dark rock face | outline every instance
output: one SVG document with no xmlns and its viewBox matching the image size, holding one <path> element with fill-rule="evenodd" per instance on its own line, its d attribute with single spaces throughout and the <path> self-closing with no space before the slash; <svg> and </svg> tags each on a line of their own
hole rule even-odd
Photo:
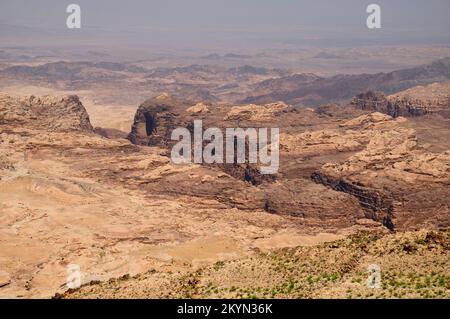
<svg viewBox="0 0 450 319">
<path fill-rule="evenodd" d="M 219 112 L 215 114 L 210 114 L 206 117 L 187 112 L 186 110 L 192 103 L 185 101 L 181 101 L 171 96 L 162 94 L 161 96 L 148 100 L 139 106 L 135 116 L 133 126 L 128 138 L 133 144 L 149 146 L 160 146 L 169 149 L 175 142 L 171 140 L 171 134 L 174 129 L 180 127 L 187 128 L 193 137 L 194 131 L 193 121 L 200 118 L 203 122 L 203 131 L 214 125 L 223 128 L 227 127 L 227 122 L 236 122 L 234 121 L 224 121 L 224 115 Z M 255 165 L 248 163 L 248 157 L 246 163 L 242 164 L 229 164 L 211 165 L 219 168 L 228 174 L 238 179 L 254 185 L 260 184 L 264 181 L 270 181 L 275 179 L 272 175 L 262 175 Z M 209 142 L 202 142 L 204 147 Z M 226 148 L 224 138 L 224 151 Z M 230 126 L 237 125 L 237 122 Z"/>
<path fill-rule="evenodd" d="M 360 143 L 364 145 L 364 149 L 349 157 L 342 164 L 328 163 L 311 174 L 311 179 L 334 190 L 348 194 L 357 199 L 366 217 L 381 223 L 391 230 L 419 229 L 424 227 L 447 228 L 450 224 L 450 209 L 448 199 L 450 192 L 448 186 L 450 161 L 449 152 L 431 148 L 428 143 L 435 143 L 442 144 L 440 137 L 450 134 L 448 124 L 441 118 L 427 123 L 433 125 L 435 130 L 439 130 L 439 137 L 428 136 L 420 131 L 422 118 L 410 120 L 403 117 L 395 119 L 379 113 L 374 113 L 357 118 L 346 123 L 353 125 L 361 123 L 355 126 L 342 126 L 357 128 L 355 139 L 365 134 L 369 138 L 368 143 L 362 139 Z M 372 122 L 366 120 L 373 118 Z"/>
<path fill-rule="evenodd" d="M 367 92 L 359 94 L 352 99 L 351 104 L 362 110 L 374 112 L 374 111 L 388 114 L 392 116 L 393 115 L 389 114 L 388 105 L 389 103 L 384 94 L 380 92 L 367 91 Z"/>
<path fill-rule="evenodd" d="M 419 229 L 425 227 L 431 227 L 441 229 L 445 229 L 449 227 L 450 209 L 448 202 L 449 191 L 444 185 L 429 185 L 423 183 L 411 184 L 402 182 L 392 183 L 386 180 L 383 188 L 373 187 L 367 186 L 358 181 L 350 180 L 345 177 L 338 177 L 330 175 L 320 171 L 317 171 L 310 177 L 315 181 L 337 191 L 351 195 L 358 200 L 364 212 L 366 218 L 372 219 L 381 223 L 390 230 L 396 230 Z"/>
<path fill-rule="evenodd" d="M 185 123 L 181 121 L 179 116 L 181 111 L 189 106 L 189 104 L 185 104 L 168 95 L 164 95 L 148 100 L 141 104 L 136 112 L 132 128 L 128 138 L 133 144 L 149 146 L 154 146 L 158 145 L 163 146 L 167 146 L 170 142 L 172 130 L 178 127 L 185 127 Z"/>
<path fill-rule="evenodd" d="M 357 220 L 365 218 L 363 210 L 358 201 L 354 196 L 337 191 L 325 185 L 317 184 L 310 180 L 300 178 L 277 181 L 276 183 L 267 183 L 262 186 L 266 195 L 266 211 L 278 214 L 283 214 L 302 218 L 304 222 L 318 227 L 332 224 L 339 227 L 348 227 L 355 224 Z"/>
<path fill-rule="evenodd" d="M 417 116 L 424 115 L 425 113 L 413 108 L 408 105 L 403 105 L 400 103 L 392 103 L 388 100 L 384 94 L 380 92 L 375 92 L 370 91 L 358 95 L 352 99 L 351 104 L 362 110 L 374 112 L 379 112 L 387 114 L 393 117 L 404 116 Z"/>
<path fill-rule="evenodd" d="M 261 174 L 256 164 L 249 163 L 247 151 L 245 163 L 203 164 L 199 165 L 199 176 L 208 175 L 206 179 L 193 185 L 193 178 L 181 173 L 172 176 L 167 180 L 160 180 L 153 185 L 149 183 L 144 187 L 153 193 L 158 193 L 196 196 L 207 199 L 213 198 L 228 206 L 248 210 L 263 210 L 275 214 L 287 215 L 300 218 L 302 224 L 326 228 L 352 226 L 358 219 L 365 218 L 359 202 L 352 196 L 318 184 L 310 180 L 307 174 L 296 171 L 295 176 L 288 173 L 268 175 Z M 318 120 L 314 114 L 303 114 L 294 108 L 281 104 L 263 106 L 247 105 L 249 106 L 213 105 L 208 106 L 209 112 L 199 107 L 197 111 L 191 107 L 194 103 L 182 102 L 170 96 L 164 95 L 145 102 L 138 108 L 132 128 L 128 138 L 133 144 L 162 147 L 169 151 L 173 142 L 170 138 L 172 130 L 178 127 L 185 127 L 193 134 L 193 120 L 202 120 L 204 131 L 209 127 L 216 127 L 223 130 L 228 127 L 241 128 L 275 127 L 280 128 L 285 127 L 297 132 L 296 127 L 303 127 L 304 123 L 312 124 L 310 119 Z M 226 147 L 224 138 L 224 152 L 226 157 Z M 304 179 L 296 175 L 305 175 Z M 247 148 L 249 141 L 245 141 Z M 209 142 L 204 141 L 204 146 Z"/>
<path fill-rule="evenodd" d="M 413 229 L 425 226 L 441 228 L 449 225 L 448 189 L 442 185 L 448 182 L 448 154 L 439 149 L 430 153 L 422 148 L 420 144 L 442 144 L 441 137 L 450 134 L 449 125 L 429 119 L 440 131 L 438 140 L 434 134 L 422 133 L 422 125 L 416 122 L 423 119 L 392 118 L 404 115 L 414 116 L 413 111 L 390 102 L 383 94 L 369 92 L 357 97 L 362 101 L 357 108 L 353 106 L 339 107 L 335 106 L 323 107 L 317 111 L 296 109 L 282 103 L 263 105 L 243 105 L 237 106 L 217 104 L 203 105 L 180 101 L 166 95 L 144 102 L 137 111 L 132 129 L 128 137 L 134 144 L 161 147 L 169 153 L 172 145 L 171 130 L 180 127 L 188 129 L 193 137 L 193 120 L 202 120 L 203 130 L 212 127 L 223 128 L 280 128 L 280 164 L 278 173 L 273 175 L 262 175 L 256 165 L 247 162 L 240 164 L 197 164 L 194 172 L 172 174 L 166 178 L 142 186 L 152 193 L 194 196 L 204 199 L 214 199 L 227 206 L 248 210 L 257 209 L 280 215 L 288 215 L 299 219 L 303 225 L 326 228 L 340 228 L 354 225 L 364 218 L 373 220 L 391 230 Z M 394 117 L 378 113 L 368 113 L 375 111 L 386 113 Z"/>
<path fill-rule="evenodd" d="M 265 182 L 272 182 L 276 179 L 276 175 L 265 175 L 261 174 L 255 165 L 248 163 L 243 164 L 223 164 L 219 166 L 223 171 L 237 179 L 242 180 L 253 185 L 259 185 Z"/>
<path fill-rule="evenodd" d="M 381 112 L 389 115 L 393 117 L 397 117 L 401 116 L 406 117 L 416 117 L 434 113 L 443 113 L 443 111 L 450 111 L 447 109 L 442 107 L 438 108 L 430 102 L 427 103 L 418 99 L 396 98 L 388 99 L 383 93 L 370 91 L 357 95 L 352 100 L 350 104 L 362 110 L 376 112 Z"/>
<path fill-rule="evenodd" d="M 318 171 L 312 174 L 311 178 L 315 181 L 331 188 L 335 190 L 349 194 L 357 198 L 365 212 L 366 217 L 382 223 L 384 225 L 391 230 L 395 228 L 392 220 L 393 214 L 393 199 L 386 194 L 380 192 L 354 183 L 349 182 L 344 179 L 336 179 L 325 175 Z"/>
</svg>

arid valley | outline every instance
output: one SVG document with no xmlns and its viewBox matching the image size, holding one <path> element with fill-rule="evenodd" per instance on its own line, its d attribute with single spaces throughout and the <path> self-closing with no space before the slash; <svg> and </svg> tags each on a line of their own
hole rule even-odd
<svg viewBox="0 0 450 319">
<path fill-rule="evenodd" d="M 450 298 L 450 48 L 410 47 L 287 50 L 263 54 L 223 53 L 178 57 L 158 53 L 146 59 L 127 60 L 96 51 L 81 54 L 5 46 L 0 49 L 0 298 Z M 178 127 L 191 129 L 194 120 L 203 120 L 203 127 L 280 128 L 280 161 L 278 174 L 262 175 L 254 164 L 175 164 L 170 160 L 171 132 Z M 367 286 L 368 266 L 375 264 L 381 268 L 382 286 L 375 290 Z M 71 289 L 67 287 L 68 266 L 77 265 L 81 273 L 81 288 Z"/>
</svg>

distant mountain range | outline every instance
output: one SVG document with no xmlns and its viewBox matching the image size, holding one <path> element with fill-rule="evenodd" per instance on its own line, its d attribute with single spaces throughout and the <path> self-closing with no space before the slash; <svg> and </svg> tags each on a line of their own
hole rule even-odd
<svg viewBox="0 0 450 319">
<path fill-rule="evenodd" d="M 338 75 L 328 78 L 322 78 L 309 74 L 292 75 L 287 77 L 282 77 L 278 79 L 268 80 L 254 85 L 252 94 L 240 102 L 245 103 L 268 103 L 276 101 L 282 101 L 294 105 L 304 105 L 317 106 L 325 103 L 342 102 L 350 99 L 357 94 L 368 90 L 377 91 L 381 91 L 386 94 L 391 94 L 419 85 L 424 85 L 436 82 L 444 82 L 450 80 L 450 57 L 448 57 L 429 64 L 407 69 L 399 70 L 387 73 L 349 75 Z"/>
<path fill-rule="evenodd" d="M 96 63 L 90 62 L 62 62 L 49 63 L 36 66 L 28 66 L 18 65 L 7 68 L 1 71 L 1 75 L 14 76 L 24 78 L 45 78 L 50 81 L 55 80 L 59 80 L 82 79 L 86 78 L 88 74 L 95 78 L 99 75 L 106 76 L 105 72 L 109 72 L 108 76 L 115 78 L 117 74 L 114 75 L 113 72 L 121 72 L 142 73 L 147 71 L 146 69 L 132 65 L 122 63 L 106 62 L 100 62 Z"/>
<path fill-rule="evenodd" d="M 36 83 L 62 84 L 66 88 L 84 89 L 93 87 L 116 86 L 121 83 L 125 94 L 169 92 L 176 95 L 188 96 L 196 99 L 246 104 L 263 104 L 281 101 L 296 106 L 318 106 L 323 104 L 346 102 L 356 95 L 368 91 L 380 91 L 387 95 L 393 94 L 415 86 L 450 81 L 450 56 L 425 65 L 384 73 L 347 75 L 343 74 L 330 77 L 321 77 L 312 73 L 293 74 L 286 70 L 245 65 L 230 67 L 215 65 L 193 65 L 170 67 L 162 67 L 150 69 L 131 63 L 101 62 L 68 62 L 62 61 L 33 66 L 25 65 L 10 66 L 0 71 L 0 78 Z"/>
<path fill-rule="evenodd" d="M 152 69 L 148 69 L 127 63 L 105 62 L 71 62 L 61 61 L 34 66 L 22 65 L 12 66 L 0 71 L 0 75 L 7 76 L 12 76 L 24 78 L 45 78 L 48 80 L 68 80 L 76 78 L 85 78 L 87 81 L 86 75 L 94 72 L 101 73 L 107 72 L 113 78 L 117 77 L 118 73 L 114 75 L 114 72 L 142 73 L 146 78 L 159 77 L 165 77 L 183 74 L 194 76 L 197 74 L 206 73 L 228 76 L 255 76 L 259 75 L 276 77 L 287 76 L 289 72 L 279 69 L 271 69 L 246 65 L 229 68 L 217 66 L 199 65 L 191 65 L 179 67 L 163 67 Z"/>
</svg>

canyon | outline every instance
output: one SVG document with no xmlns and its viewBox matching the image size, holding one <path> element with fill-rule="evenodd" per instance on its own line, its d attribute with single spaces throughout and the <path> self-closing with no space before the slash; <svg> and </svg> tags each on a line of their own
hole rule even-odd
<svg viewBox="0 0 450 319">
<path fill-rule="evenodd" d="M 317 109 L 297 108 L 281 102 L 264 105 L 241 105 L 183 100 L 166 93 L 143 102 L 137 109 L 128 135 L 111 136 L 105 131 L 92 126 L 88 112 L 77 96 L 16 97 L 2 94 L 0 98 L 0 171 L 1 225 L 0 234 L 1 296 L 34 298 L 39 297 L 111 296 L 117 285 L 132 287 L 144 280 L 145 293 L 136 288 L 130 295 L 151 297 L 167 291 L 160 286 L 171 282 L 173 288 L 184 282 L 180 277 L 206 271 L 215 265 L 231 265 L 255 258 L 267 258 L 265 254 L 282 254 L 283 249 L 301 247 L 319 252 L 327 243 L 374 234 L 379 242 L 391 236 L 445 236 L 450 223 L 449 189 L 450 179 L 450 129 L 447 119 L 438 113 L 411 117 L 393 116 L 351 104 L 339 106 L 327 105 Z M 194 120 L 202 120 L 204 131 L 209 127 L 280 127 L 280 171 L 274 175 L 263 175 L 249 162 L 230 164 L 174 164 L 170 158 L 172 129 L 180 127 L 192 131 Z M 83 287 L 78 291 L 65 289 L 66 267 L 70 264 L 81 265 Z M 448 258 L 448 239 L 443 239 L 443 246 L 431 249 L 429 258 Z M 174 289 L 185 294 L 188 286 Z M 210 295 L 196 290 L 199 297 Z"/>
</svg>

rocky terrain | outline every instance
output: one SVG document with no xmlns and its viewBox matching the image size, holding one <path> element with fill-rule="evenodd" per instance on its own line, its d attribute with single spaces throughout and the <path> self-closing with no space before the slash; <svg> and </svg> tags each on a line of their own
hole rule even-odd
<svg viewBox="0 0 450 319">
<path fill-rule="evenodd" d="M 210 65 L 233 68 L 250 64 L 258 68 L 276 68 L 290 69 L 296 73 L 314 73 L 324 77 L 328 77 L 340 74 L 352 74 L 388 72 L 430 63 L 435 60 L 450 56 L 450 48 L 446 46 L 429 46 L 391 45 L 374 47 L 373 45 L 352 47 L 319 46 L 321 47 L 289 44 L 285 46 L 278 41 L 276 46 L 270 48 L 266 46 L 257 50 L 251 50 L 239 48 L 222 48 L 184 52 L 168 48 L 146 48 L 140 50 L 134 47 L 113 48 L 100 45 L 87 50 L 78 46 L 62 47 L 55 44 L 49 46 L 37 45 L 26 46 L 22 44 L 9 46 L 5 38 L 0 49 L 0 65 L 5 67 L 17 65 L 38 65 L 62 61 L 75 62 L 79 61 L 96 63 L 108 61 L 116 63 L 132 63 L 149 70 L 157 68 L 174 68 L 193 65 Z M 2 31 L 8 33 L 3 25 Z"/>
<path fill-rule="evenodd" d="M 0 69 L 0 87 L 10 87 L 18 84 L 46 87 L 60 90 L 73 91 L 93 90 L 95 94 L 92 98 L 101 103 L 135 105 L 151 96 L 161 92 L 168 92 L 174 95 L 195 100 L 214 102 L 221 100 L 227 101 L 242 98 L 250 88 L 251 84 L 270 79 L 288 75 L 290 71 L 245 65 L 230 67 L 211 65 L 199 65 L 195 64 L 185 66 L 147 68 L 141 63 L 96 61 L 98 62 L 57 61 L 48 63 L 30 64 L 16 63 L 10 66 Z"/>
<path fill-rule="evenodd" d="M 402 248 L 423 276 L 432 276 L 429 282 L 415 279 L 410 283 L 423 285 L 420 296 L 445 297 L 450 278 L 448 272 L 448 235 L 445 231 L 450 225 L 449 189 L 450 179 L 450 129 L 446 120 L 437 115 L 411 119 L 358 109 L 353 106 L 324 106 L 316 110 L 296 108 L 281 102 L 262 105 L 241 105 L 183 100 L 169 94 L 162 94 L 146 101 L 138 107 L 127 139 L 109 135 L 99 128 L 93 129 L 86 109 L 76 96 L 14 97 L 2 94 L 0 98 L 0 296 L 26 298 L 60 296 L 66 292 L 67 267 L 72 264 L 80 265 L 83 284 L 93 283 L 77 291 L 62 295 L 68 297 L 161 297 L 172 291 L 172 296 L 204 297 L 213 296 L 250 297 L 254 295 L 270 297 L 348 296 L 349 279 L 355 289 L 368 262 L 382 263 L 394 281 L 402 279 L 403 274 L 390 273 L 396 263 L 383 261 Z M 280 127 L 280 169 L 276 175 L 262 176 L 253 164 L 173 164 L 170 159 L 170 132 L 177 127 L 192 129 L 192 122 L 197 119 L 203 120 L 203 127 Z M 293 277 L 285 271 L 277 271 L 275 261 L 294 267 L 303 257 L 307 256 L 304 272 Z M 398 246 L 396 239 L 404 231 L 415 231 L 424 228 L 428 231 L 411 232 L 407 243 L 414 248 Z M 311 269 L 324 258 L 334 265 L 323 284 L 324 268 Z M 258 273 L 272 279 L 262 286 L 256 285 Z M 406 286 L 404 296 L 418 296 Z M 306 290 L 302 289 L 305 280 L 314 284 Z M 425 262 L 440 262 L 428 270 Z M 357 292 L 362 296 L 368 291 L 358 287 Z M 432 123 L 435 135 L 426 130 Z M 231 278 L 225 284 L 217 278 Z M 276 271 L 280 277 L 272 276 L 271 271 Z M 334 255 L 340 262 L 332 263 Z"/>
<path fill-rule="evenodd" d="M 46 131 L 92 131 L 93 129 L 89 119 L 89 115 L 77 96 L 57 97 L 50 96 L 38 97 L 32 96 L 20 99 L 6 95 L 0 95 L 0 113 L 2 124 L 13 123 L 19 126 L 22 125 Z"/>
<path fill-rule="evenodd" d="M 388 124 L 393 118 L 373 112 L 368 120 L 366 115 L 341 125 L 349 128 L 361 125 L 374 126 L 379 128 L 374 132 L 370 132 L 369 142 L 364 150 L 350 157 L 343 164 L 327 163 L 318 171 L 313 174 L 313 179 L 333 188 L 356 196 L 364 207 L 372 211 L 372 218 L 383 222 L 389 229 L 423 227 L 425 219 L 435 216 L 430 222 L 439 228 L 447 226 L 448 220 L 449 205 L 448 201 L 450 161 L 448 150 L 442 153 L 429 152 L 424 146 L 419 144 L 414 130 L 397 125 Z M 398 121 L 405 120 L 400 117 Z"/>
<path fill-rule="evenodd" d="M 422 116 L 428 114 L 438 114 L 446 118 L 450 118 L 450 86 L 448 82 L 445 83 L 434 83 L 427 86 L 419 86 L 408 89 L 386 97 L 382 92 L 374 92 L 370 91 L 359 94 L 352 99 L 351 104 L 361 109 L 371 111 L 376 111 L 385 113 L 395 117 L 401 116 L 412 117 Z"/>
<path fill-rule="evenodd" d="M 302 243 L 304 237 L 313 242 L 342 237 L 331 222 L 329 233 L 324 227 L 314 228 L 321 223 L 314 216 L 308 221 L 313 225 L 306 230 L 303 225 L 305 221 L 267 213 L 264 209 L 264 193 L 246 182 L 238 180 L 220 169 L 196 165 L 178 166 L 171 164 L 164 149 L 157 147 L 138 147 L 123 139 L 107 139 L 95 133 L 86 124 L 86 112 L 75 97 L 15 98 L 3 95 L 1 129 L 1 229 L 0 233 L 1 297 L 48 297 L 59 291 L 64 291 L 68 264 L 78 264 L 86 275 L 82 281 L 100 280 L 143 272 L 153 267 L 164 267 L 173 263 L 183 267 L 249 254 L 253 247 L 264 245 L 271 247 L 284 246 L 287 237 L 291 244 Z M 42 123 L 56 124 L 50 129 Z M 203 242 L 209 243 L 203 251 Z M 334 195 L 338 199 L 346 195 Z"/>
<path fill-rule="evenodd" d="M 288 68 L 283 69 L 263 66 L 246 65 L 248 58 L 237 55 L 231 55 L 231 60 L 236 64 L 220 63 L 221 59 L 230 59 L 230 57 L 219 57 L 219 60 L 209 57 L 204 57 L 199 60 L 183 58 L 184 64 L 174 63 L 166 65 L 158 59 L 153 60 L 121 61 L 103 60 L 89 56 L 91 61 L 83 61 L 51 58 L 47 59 L 31 58 L 29 62 L 11 58 L 8 54 L 4 67 L 0 66 L 0 87 L 2 91 L 13 92 L 17 86 L 35 86 L 66 91 L 83 91 L 85 97 L 90 90 L 89 98 L 101 105 L 135 106 L 150 97 L 166 92 L 181 99 L 213 103 L 260 104 L 275 103 L 279 101 L 295 106 L 317 107 L 323 104 L 349 102 L 352 97 L 364 91 L 380 91 L 387 95 L 394 94 L 416 86 L 450 81 L 450 59 L 446 53 L 444 58 L 437 59 L 433 62 L 408 68 L 394 67 L 388 72 L 367 73 L 363 71 L 347 73 L 347 69 L 332 74 L 314 73 L 306 67 Z M 314 55 L 310 58 L 327 61 L 340 60 L 336 54 L 330 59 L 329 55 Z M 259 61 L 253 56 L 251 61 Z"/>
<path fill-rule="evenodd" d="M 375 299 L 394 298 L 437 298 L 448 299 L 450 295 L 448 266 L 449 250 L 448 244 L 450 239 L 448 232 L 417 231 L 397 234 L 388 234 L 377 232 L 360 232 L 343 239 L 316 246 L 289 248 L 267 252 L 258 252 L 250 257 L 214 263 L 187 273 L 180 272 L 162 273 L 154 269 L 134 277 L 126 276 L 101 283 L 92 283 L 75 291 L 71 290 L 55 298 L 88 298 L 95 296 L 102 298 L 187 298 L 343 298 L 350 299 L 371 298 Z M 381 281 L 379 289 L 367 288 L 369 266 L 375 264 L 381 267 Z"/>
<path fill-rule="evenodd" d="M 337 6 L 331 1 L 158 1 L 122 1 L 67 3 L 0 0 L 0 299 L 167 298 L 382 298 L 450 299 L 450 40 L 450 1 L 407 5 L 407 0 L 383 1 L 379 6 L 351 0 Z"/>
<path fill-rule="evenodd" d="M 300 191 L 293 185 L 303 185 L 302 189 L 313 189 L 313 181 L 323 184 L 334 190 L 353 196 L 353 201 L 344 198 L 349 216 L 334 216 L 343 223 L 358 217 L 358 211 L 363 212 L 365 216 L 381 222 L 389 228 L 406 228 L 413 225 L 420 228 L 430 222 L 439 228 L 448 224 L 448 212 L 449 159 L 448 144 L 442 145 L 444 152 L 436 152 L 429 147 L 434 143 L 429 137 L 419 140 L 420 133 L 403 117 L 394 118 L 380 113 L 364 114 L 350 120 L 337 114 L 329 118 L 317 116 L 317 112 L 296 109 L 282 103 L 259 106 L 255 105 L 233 106 L 210 106 L 215 112 L 186 112 L 185 104 L 166 95 L 143 103 L 138 110 L 129 138 L 134 144 L 166 146 L 170 143 L 170 132 L 177 127 L 188 127 L 196 119 L 203 119 L 203 127 L 256 127 L 265 125 L 282 128 L 281 143 L 281 162 L 279 174 L 271 181 L 258 186 L 266 192 L 264 206 L 269 211 L 304 216 L 308 215 L 315 205 L 319 205 L 313 214 L 324 214 L 326 220 L 333 220 L 333 216 L 327 216 L 327 211 L 334 212 L 340 204 L 336 196 L 323 192 L 316 196 L 320 202 L 326 202 L 332 207 L 321 207 L 318 203 L 305 204 L 311 196 L 307 191 Z M 252 181 L 258 180 L 258 175 L 247 166 L 243 168 L 244 174 L 236 174 L 235 167 L 231 173 L 235 176 Z M 436 118 L 434 122 L 440 129 L 440 135 L 449 136 L 450 129 L 444 119 Z M 320 196 L 329 196 L 327 200 L 321 200 Z M 284 206 L 282 198 L 290 203 Z M 347 206 L 357 200 L 359 204 Z M 338 205 L 330 205 L 336 199 Z"/>
</svg>

